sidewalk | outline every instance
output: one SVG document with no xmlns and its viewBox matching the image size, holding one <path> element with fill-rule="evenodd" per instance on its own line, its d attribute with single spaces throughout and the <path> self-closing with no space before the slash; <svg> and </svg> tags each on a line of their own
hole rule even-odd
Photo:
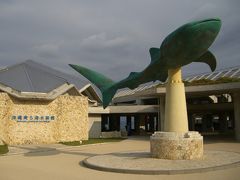
<svg viewBox="0 0 240 180">
<path fill-rule="evenodd" d="M 88 179 L 121 180 L 125 179 L 132 180 L 146 180 L 144 179 L 153 180 L 178 180 L 182 179 L 187 180 L 229 180 L 238 180 L 240 176 L 240 167 L 200 173 L 187 174 L 171 175 L 150 175 L 128 174 L 117 173 L 94 170 L 82 166 L 82 161 L 87 158 L 97 155 L 130 151 L 149 151 L 149 141 L 145 139 L 134 138 L 115 143 L 111 143 L 81 146 L 77 147 L 71 147 L 59 144 L 47 145 L 36 145 L 18 146 L 10 147 L 10 153 L 6 156 L 0 156 L 0 179 L 5 180 L 17 180 L 15 179 L 23 180 L 38 180 L 42 179 L 47 180 L 84 180 Z M 234 142 L 219 141 L 215 142 L 209 141 L 203 146 L 208 150 L 220 150 L 240 152 L 240 143 Z"/>
</svg>

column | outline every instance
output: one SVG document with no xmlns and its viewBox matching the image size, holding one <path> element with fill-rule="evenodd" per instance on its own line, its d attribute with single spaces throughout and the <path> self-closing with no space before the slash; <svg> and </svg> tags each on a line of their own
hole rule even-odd
<svg viewBox="0 0 240 180">
<path fill-rule="evenodd" d="M 188 123 L 186 103 L 184 84 L 183 84 L 181 76 L 181 68 L 168 70 L 168 82 L 166 86 L 165 118 L 163 122 L 161 118 L 161 124 L 164 124 L 164 128 L 163 131 L 159 131 L 154 133 L 150 138 L 150 150 L 152 157 L 162 159 L 170 159 L 174 160 L 181 159 L 201 159 L 203 155 L 203 138 L 198 132 L 194 131 L 188 132 Z M 164 106 L 163 100 L 160 100 L 159 104 L 159 108 L 160 112 L 162 111 Z M 163 115 L 161 112 L 159 116 Z"/>
<path fill-rule="evenodd" d="M 165 109 L 166 107 L 165 116 L 164 131 L 171 132 L 188 132 L 188 121 L 187 114 L 186 101 L 184 84 L 182 81 L 181 72 L 181 68 L 176 68 L 178 69 L 169 69 L 168 72 L 168 82 L 166 86 L 166 102 Z"/>
<path fill-rule="evenodd" d="M 159 115 L 158 120 L 158 130 L 160 131 L 164 131 L 164 126 L 165 112 L 165 96 L 160 96 L 159 101 L 159 108 L 158 117 Z"/>
<path fill-rule="evenodd" d="M 189 111 L 188 116 L 189 130 L 192 131 L 196 130 L 195 129 L 194 126 L 193 117 L 193 113 L 190 113 Z"/>
<path fill-rule="evenodd" d="M 143 99 L 138 98 L 137 100 L 136 98 L 136 104 L 139 105 L 143 105 L 144 104 L 142 100 Z"/>
<path fill-rule="evenodd" d="M 234 110 L 234 114 L 235 130 L 235 136 L 236 140 L 240 140 L 240 93 L 235 93 L 233 96 Z"/>
</svg>

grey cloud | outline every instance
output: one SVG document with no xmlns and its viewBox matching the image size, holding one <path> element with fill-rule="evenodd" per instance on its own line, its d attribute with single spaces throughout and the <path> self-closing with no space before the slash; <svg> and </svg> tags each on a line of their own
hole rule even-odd
<svg viewBox="0 0 240 180">
<path fill-rule="evenodd" d="M 116 80 L 120 80 L 126 76 L 132 71 L 140 71 L 144 69 L 150 61 L 149 53 L 148 51 L 150 47 L 159 47 L 164 38 L 171 32 L 181 25 L 190 21 L 202 18 L 217 16 L 221 18 L 223 22 L 222 30 L 211 49 L 218 59 L 218 68 L 239 65 L 239 57 L 238 53 L 240 46 L 239 29 L 240 31 L 239 13 L 240 1 L 236 0 L 200 0 L 196 1 L 188 0 L 134 0 L 128 1 L 110 0 L 74 1 L 54 0 L 50 1 L 46 0 L 38 1 L 24 0 L 20 1 L 14 0 L 8 1 L 4 0 L 0 0 L 0 54 L 1 66 L 6 66 L 11 64 L 18 63 L 26 59 L 33 59 L 66 72 L 77 74 L 66 65 L 70 63 L 80 64 L 92 68 L 109 76 Z M 199 73 L 210 70 L 205 65 L 194 63 L 183 68 L 185 74 Z"/>
</svg>

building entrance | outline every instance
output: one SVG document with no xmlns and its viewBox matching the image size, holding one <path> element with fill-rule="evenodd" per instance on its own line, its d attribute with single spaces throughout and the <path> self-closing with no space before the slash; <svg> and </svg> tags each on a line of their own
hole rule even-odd
<svg viewBox="0 0 240 180">
<path fill-rule="evenodd" d="M 226 133 L 230 132 L 234 130 L 234 119 L 233 112 L 229 111 L 225 112 L 221 112 L 203 113 L 205 112 L 199 113 L 194 113 L 189 115 L 189 129 L 194 131 L 198 131 L 202 134 L 213 134 Z"/>
<path fill-rule="evenodd" d="M 154 132 L 158 130 L 158 117 L 157 113 L 148 113 L 144 114 L 142 113 L 140 114 L 119 114 L 103 115 L 102 118 L 102 132 L 115 131 L 117 131 L 126 132 L 128 136 L 135 135 L 152 135 Z"/>
</svg>

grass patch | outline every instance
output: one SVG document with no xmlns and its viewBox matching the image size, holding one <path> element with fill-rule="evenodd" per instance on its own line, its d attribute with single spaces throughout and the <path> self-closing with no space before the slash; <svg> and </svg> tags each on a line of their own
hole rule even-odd
<svg viewBox="0 0 240 180">
<path fill-rule="evenodd" d="M 9 152 L 8 147 L 7 145 L 0 145 L 0 154 L 5 154 Z"/>
<path fill-rule="evenodd" d="M 81 144 L 79 141 L 65 142 L 59 142 L 62 144 L 70 146 L 77 146 L 89 144 L 105 143 L 112 142 L 119 142 L 126 139 L 127 138 L 95 138 L 97 139 L 93 138 L 95 139 L 83 140 Z"/>
</svg>

